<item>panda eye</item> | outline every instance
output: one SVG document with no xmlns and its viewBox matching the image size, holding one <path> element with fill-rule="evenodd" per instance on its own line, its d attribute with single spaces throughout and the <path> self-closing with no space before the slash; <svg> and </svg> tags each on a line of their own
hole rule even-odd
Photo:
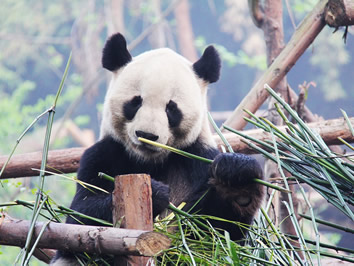
<svg viewBox="0 0 354 266">
<path fill-rule="evenodd" d="M 136 96 L 131 99 L 131 100 L 126 102 L 123 107 L 123 111 L 124 115 L 128 120 L 132 120 L 139 109 L 141 107 L 142 103 L 143 100 L 142 100 L 141 96 Z"/>
<path fill-rule="evenodd" d="M 142 103 L 142 99 L 141 96 L 135 96 L 131 101 L 131 105 L 134 106 L 138 106 L 140 107 Z"/>
<path fill-rule="evenodd" d="M 170 100 L 168 104 L 166 106 L 166 112 L 168 119 L 170 127 L 178 127 L 181 121 L 183 116 L 182 113 L 175 102 L 171 100 Z"/>
</svg>

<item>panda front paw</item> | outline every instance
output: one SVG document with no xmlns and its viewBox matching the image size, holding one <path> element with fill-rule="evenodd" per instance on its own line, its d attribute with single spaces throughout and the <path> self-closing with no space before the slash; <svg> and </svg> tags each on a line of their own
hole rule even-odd
<svg viewBox="0 0 354 266">
<path fill-rule="evenodd" d="M 243 154 L 231 153 L 221 153 L 215 157 L 211 167 L 211 177 L 215 179 L 219 182 L 225 185 L 234 187 L 239 186 L 245 186 L 254 183 L 253 179 L 257 178 L 262 179 L 262 170 L 258 162 L 253 158 L 249 156 Z"/>
<path fill-rule="evenodd" d="M 264 193 L 264 187 L 253 180 L 257 178 L 262 180 L 262 169 L 255 159 L 246 155 L 233 153 L 223 153 L 216 156 L 210 168 L 211 173 L 210 174 L 209 184 L 213 189 L 215 197 L 220 197 L 225 201 L 231 203 L 235 217 L 241 217 L 246 223 L 250 223 L 256 212 L 260 208 Z"/>
<path fill-rule="evenodd" d="M 155 217 L 168 207 L 169 203 L 169 186 L 161 182 L 160 182 L 153 179 L 151 181 L 152 192 L 153 212 L 153 216 Z"/>
</svg>

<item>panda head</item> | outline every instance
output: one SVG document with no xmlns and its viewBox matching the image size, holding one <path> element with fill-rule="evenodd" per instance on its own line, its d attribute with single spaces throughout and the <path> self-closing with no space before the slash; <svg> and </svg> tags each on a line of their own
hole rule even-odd
<svg viewBox="0 0 354 266">
<path fill-rule="evenodd" d="M 139 142 L 138 137 L 142 137 L 177 148 L 186 148 L 199 138 L 203 142 L 212 145 L 212 139 L 206 116 L 206 95 L 207 85 L 218 80 L 220 72 L 220 59 L 215 49 L 211 46 L 207 47 L 200 59 L 193 64 L 183 57 L 167 48 L 152 50 L 133 58 L 128 51 L 124 37 L 119 33 L 114 35 L 107 41 L 103 50 L 102 66 L 114 73 L 105 99 L 100 137 L 111 136 L 124 145 L 131 156 L 144 161 L 161 161 L 168 155 L 168 151 Z"/>
</svg>

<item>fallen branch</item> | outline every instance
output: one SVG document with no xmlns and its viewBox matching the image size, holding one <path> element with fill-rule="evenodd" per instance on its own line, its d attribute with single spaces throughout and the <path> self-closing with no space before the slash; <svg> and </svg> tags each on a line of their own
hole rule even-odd
<svg viewBox="0 0 354 266">
<path fill-rule="evenodd" d="M 289 42 L 263 75 L 253 87 L 227 120 L 226 120 L 225 124 L 240 131 L 246 124 L 243 118 L 244 114 L 243 110 L 246 109 L 254 113 L 255 113 L 268 97 L 269 95 L 264 88 L 264 84 L 268 84 L 271 87 L 276 89 L 277 85 L 295 64 L 298 59 L 306 50 L 316 37 L 321 31 L 325 25 L 323 18 L 324 9 L 328 0 L 321 0 L 307 16 L 302 22 L 294 34 Z"/>
<path fill-rule="evenodd" d="M 84 252 L 100 254 L 127 255 L 152 256 L 157 254 L 163 250 L 168 248 L 170 244 L 170 240 L 163 234 L 156 232 L 138 230 L 80 225 L 65 224 L 50 222 L 40 239 L 37 248 L 44 248 L 64 250 L 74 252 Z M 8 216 L 0 218 L 0 245 L 5 245 L 23 247 L 25 244 L 28 231 L 30 225 L 30 221 L 14 219 Z M 46 223 L 38 222 L 35 227 L 34 239 L 37 238 L 39 232 Z"/>
<path fill-rule="evenodd" d="M 340 118 L 331 120 L 309 123 L 309 127 L 318 132 L 325 142 L 329 145 L 343 144 L 337 139 L 340 137 L 349 143 L 354 141 L 354 136 L 352 135 L 344 118 Z M 12 157 L 3 174 L 0 179 L 14 178 L 21 177 L 38 175 L 38 171 L 31 170 L 31 168 L 39 168 L 41 161 L 41 152 L 31 153 L 15 155 Z M 69 173 L 76 172 L 79 166 L 79 161 L 85 148 L 72 148 L 70 149 L 66 149 L 49 151 L 48 164 L 47 169 L 51 171 L 54 169 L 61 173 Z M 224 135 L 235 151 L 248 154 L 255 153 L 249 146 L 241 141 L 242 138 L 232 133 L 225 133 Z M 260 129 L 245 130 L 244 133 L 257 139 L 263 140 L 270 139 L 267 133 Z M 6 161 L 9 156 L 0 156 L 0 170 Z M 218 146 L 222 144 L 222 142 L 218 136 L 214 136 Z M 351 124 L 354 125 L 354 117 L 349 118 Z M 278 127 L 285 132 L 285 127 Z"/>
</svg>

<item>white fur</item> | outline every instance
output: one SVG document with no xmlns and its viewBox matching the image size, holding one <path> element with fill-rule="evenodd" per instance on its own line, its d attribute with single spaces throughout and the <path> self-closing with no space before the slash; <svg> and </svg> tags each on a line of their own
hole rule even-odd
<svg viewBox="0 0 354 266">
<path fill-rule="evenodd" d="M 100 138 L 110 135 L 126 145 L 127 150 L 137 157 L 144 159 L 154 157 L 150 154 L 146 154 L 138 148 L 140 144 L 135 135 L 135 131 L 139 130 L 151 133 L 159 136 L 158 142 L 164 144 L 178 148 L 182 148 L 191 144 L 200 136 L 204 142 L 213 145 L 211 134 L 206 117 L 206 98 L 207 84 L 196 76 L 192 67 L 192 63 L 168 48 L 163 48 L 146 52 L 136 57 L 124 67 L 114 73 L 104 102 L 103 118 L 101 126 Z M 125 125 L 124 134 L 120 134 L 113 128 L 113 117 L 123 117 L 123 104 L 136 96 L 140 96 L 144 99 L 142 106 L 138 111 L 132 121 L 128 121 Z M 166 105 L 171 100 L 176 102 L 183 115 L 183 118 L 179 128 L 187 129 L 188 134 L 181 139 L 177 139 L 169 128 L 168 119 L 165 111 Z M 156 157 L 163 158 L 168 152 L 162 151 Z"/>
<path fill-rule="evenodd" d="M 55 261 L 55 262 L 49 264 L 52 266 L 80 266 L 80 263 L 75 259 L 70 259 L 60 258 Z"/>
</svg>

